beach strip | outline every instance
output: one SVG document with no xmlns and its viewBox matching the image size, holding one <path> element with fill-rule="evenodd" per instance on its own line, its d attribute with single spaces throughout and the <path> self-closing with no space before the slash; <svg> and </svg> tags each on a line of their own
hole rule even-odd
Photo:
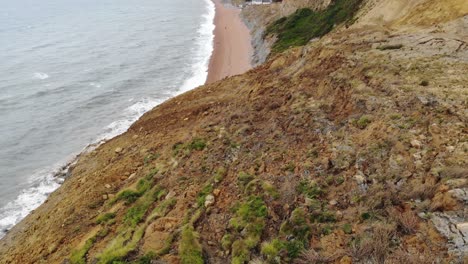
<svg viewBox="0 0 468 264">
<path fill-rule="evenodd" d="M 216 12 L 214 22 L 215 26 L 214 35 L 214 49 L 210 61 L 206 83 L 211 83 L 233 75 L 241 74 L 252 68 L 251 63 L 251 59 L 253 52 L 251 44 L 251 38 L 249 30 L 242 20 L 240 16 L 241 9 L 221 2 L 223 0 L 213 0 Z"/>
</svg>

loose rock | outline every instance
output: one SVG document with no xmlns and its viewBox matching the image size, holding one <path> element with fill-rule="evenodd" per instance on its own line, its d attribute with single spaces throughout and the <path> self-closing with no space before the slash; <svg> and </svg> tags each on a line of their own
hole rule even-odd
<svg viewBox="0 0 468 264">
<path fill-rule="evenodd" d="M 207 195 L 205 199 L 205 204 L 204 202 L 205 207 L 207 207 L 214 204 L 215 202 L 215 197 L 212 195 Z"/>
</svg>

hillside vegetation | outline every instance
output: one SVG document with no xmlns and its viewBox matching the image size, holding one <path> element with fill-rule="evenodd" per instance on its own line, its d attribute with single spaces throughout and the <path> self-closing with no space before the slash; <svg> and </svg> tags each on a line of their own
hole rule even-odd
<svg viewBox="0 0 468 264">
<path fill-rule="evenodd" d="M 468 190 L 468 86 L 467 4 L 454 10 L 450 9 L 458 0 L 421 0 L 410 8 L 379 25 L 375 25 L 381 7 L 404 0 L 362 1 L 355 18 L 335 10 L 340 0 L 322 12 L 299 11 L 271 27 L 284 36 L 303 38 L 297 26 L 304 25 L 308 38 L 314 29 L 309 23 L 316 18 L 328 25 L 357 20 L 356 24 L 336 28 L 318 40 L 271 55 L 267 62 L 246 73 L 195 89 L 165 102 L 146 114 L 125 133 L 82 155 L 61 188 L 51 194 L 47 201 L 7 234 L 0 242 L 0 263 L 235 263 L 466 263 L 468 250 L 467 198 Z M 435 21 L 422 23 L 417 18 L 422 12 Z"/>
<path fill-rule="evenodd" d="M 294 13 L 286 17 L 283 17 L 268 26 L 265 33 L 269 35 L 273 34 L 277 36 L 277 40 L 272 47 L 272 52 L 275 53 L 281 52 L 291 47 L 306 45 L 311 39 L 321 37 L 331 31 L 335 26 L 345 22 L 350 21 L 358 10 L 362 0 L 337 0 L 331 2 L 329 6 L 323 10 L 314 11 L 308 8 L 303 8 L 298 10 Z"/>
</svg>

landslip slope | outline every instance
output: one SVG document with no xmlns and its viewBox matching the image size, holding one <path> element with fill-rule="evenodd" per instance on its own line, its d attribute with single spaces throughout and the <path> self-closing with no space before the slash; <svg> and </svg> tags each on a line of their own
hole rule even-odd
<svg viewBox="0 0 468 264">
<path fill-rule="evenodd" d="M 126 132 L 81 157 L 62 186 L 41 206 L 10 231 L 0 242 L 0 263 L 248 263 L 462 263 L 467 261 L 467 150 L 468 47 L 466 42 L 468 22 L 466 4 L 457 0 L 420 0 L 398 16 L 375 24 L 382 1 L 367 1 L 356 24 L 348 28 L 341 27 L 321 39 L 274 56 L 262 65 L 244 74 L 203 86 L 167 101 L 146 114 Z"/>
</svg>

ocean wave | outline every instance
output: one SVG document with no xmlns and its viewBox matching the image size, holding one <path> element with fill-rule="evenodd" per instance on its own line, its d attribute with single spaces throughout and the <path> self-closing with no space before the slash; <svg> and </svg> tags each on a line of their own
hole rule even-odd
<svg viewBox="0 0 468 264">
<path fill-rule="evenodd" d="M 49 75 L 45 73 L 41 72 L 35 72 L 33 75 L 34 78 L 37 79 L 44 80 L 50 77 L 49 76 Z"/>
</svg>

